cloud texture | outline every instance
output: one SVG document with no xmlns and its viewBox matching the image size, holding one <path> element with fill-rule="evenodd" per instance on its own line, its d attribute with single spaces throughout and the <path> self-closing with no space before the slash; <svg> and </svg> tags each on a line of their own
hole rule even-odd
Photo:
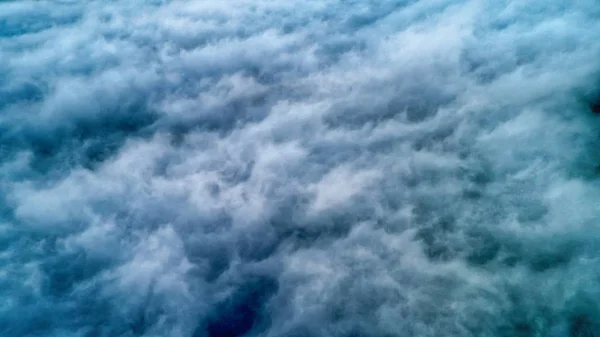
<svg viewBox="0 0 600 337">
<path fill-rule="evenodd" d="M 444 336 L 592 336 L 600 330 L 600 243 L 599 120 L 589 112 L 588 104 L 600 95 L 600 6 L 596 0 L 438 0 L 324 1 L 320 0 L 126 1 L 1 1 L 0 7 L 0 290 L 0 335 L 64 337 L 153 336 L 193 337 Z"/>
</svg>

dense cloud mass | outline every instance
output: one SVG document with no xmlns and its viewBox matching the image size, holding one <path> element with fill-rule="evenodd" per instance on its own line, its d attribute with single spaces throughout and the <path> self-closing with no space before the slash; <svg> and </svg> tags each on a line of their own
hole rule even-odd
<svg viewBox="0 0 600 337">
<path fill-rule="evenodd" d="M 600 170 L 600 120 L 588 108 L 600 95 L 600 5 L 597 0 L 283 0 L 138 0 L 21 0 L 0 2 L 0 335 L 8 337 L 167 337 L 335 337 L 596 336 L 600 329 Z"/>
</svg>

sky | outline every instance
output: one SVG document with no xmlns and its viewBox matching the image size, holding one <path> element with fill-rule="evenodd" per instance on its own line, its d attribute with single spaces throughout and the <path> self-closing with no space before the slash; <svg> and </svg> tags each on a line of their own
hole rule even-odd
<svg viewBox="0 0 600 337">
<path fill-rule="evenodd" d="M 600 4 L 595 0 L 219 0 L 17 0 L 0 1 L 0 335 L 10 337 L 422 337 L 508 336 L 593 337 L 600 331 L 600 208 L 600 117 L 590 112 L 590 103 L 600 100 Z"/>
</svg>

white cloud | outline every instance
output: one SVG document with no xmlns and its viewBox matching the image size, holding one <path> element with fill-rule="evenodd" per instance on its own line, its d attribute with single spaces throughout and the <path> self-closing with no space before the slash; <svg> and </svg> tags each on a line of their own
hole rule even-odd
<svg viewBox="0 0 600 337">
<path fill-rule="evenodd" d="M 597 245 L 597 122 L 586 105 L 598 92 L 597 1 L 362 1 L 114 1 L 4 1 L 0 7 L 0 224 L 0 270 L 0 284 L 10 289 L 0 296 L 0 334 L 8 336 L 305 336 L 485 336 L 529 334 L 561 336 L 597 327 L 600 314 L 584 301 L 596 295 Z"/>
</svg>

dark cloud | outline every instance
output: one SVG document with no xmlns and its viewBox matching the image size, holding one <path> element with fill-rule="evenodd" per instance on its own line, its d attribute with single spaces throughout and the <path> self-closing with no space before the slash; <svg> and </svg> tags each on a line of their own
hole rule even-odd
<svg viewBox="0 0 600 337">
<path fill-rule="evenodd" d="M 0 7 L 0 191 L 0 336 L 170 336 L 193 337 L 258 336 L 593 336 L 600 326 L 600 314 L 592 300 L 598 296 L 597 225 L 599 124 L 589 105 L 598 99 L 600 6 L 594 1 L 290 1 L 236 1 L 4 1 Z"/>
</svg>

